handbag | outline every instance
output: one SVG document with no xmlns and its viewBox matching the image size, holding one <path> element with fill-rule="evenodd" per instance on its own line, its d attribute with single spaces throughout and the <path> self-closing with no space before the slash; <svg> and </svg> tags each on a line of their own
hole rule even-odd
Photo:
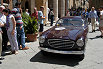
<svg viewBox="0 0 103 69">
<path fill-rule="evenodd" d="M 99 22 L 97 21 L 95 23 L 97 28 L 98 26 L 99 28 Z"/>
</svg>

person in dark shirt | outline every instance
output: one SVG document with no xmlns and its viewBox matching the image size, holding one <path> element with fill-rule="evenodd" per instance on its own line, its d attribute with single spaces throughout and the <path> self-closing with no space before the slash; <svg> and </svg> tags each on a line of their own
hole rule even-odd
<svg viewBox="0 0 103 69">
<path fill-rule="evenodd" d="M 100 10 L 99 8 L 97 12 L 98 18 L 98 22 L 100 22 Z"/>
</svg>

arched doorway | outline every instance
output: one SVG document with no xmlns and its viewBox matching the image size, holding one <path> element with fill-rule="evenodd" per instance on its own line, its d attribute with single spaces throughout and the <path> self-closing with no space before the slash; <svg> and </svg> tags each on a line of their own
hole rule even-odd
<svg viewBox="0 0 103 69">
<path fill-rule="evenodd" d="M 25 9 L 29 9 L 29 4 L 27 0 L 25 3 Z"/>
<path fill-rule="evenodd" d="M 27 0 L 25 3 L 25 10 L 28 9 L 29 14 L 31 11 L 30 12 L 29 2 Z"/>
</svg>

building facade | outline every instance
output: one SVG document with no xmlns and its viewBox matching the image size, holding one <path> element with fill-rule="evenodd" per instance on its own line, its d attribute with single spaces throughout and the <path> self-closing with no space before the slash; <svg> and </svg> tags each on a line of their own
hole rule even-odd
<svg viewBox="0 0 103 69">
<path fill-rule="evenodd" d="M 54 14 L 55 20 L 56 22 L 58 19 L 58 17 L 62 17 L 65 16 L 66 12 L 69 8 L 69 1 L 71 0 L 23 0 L 21 1 L 22 3 L 22 8 L 26 9 L 27 8 L 31 10 L 31 14 L 33 12 L 33 8 L 36 7 L 37 7 L 37 10 L 40 10 L 40 6 L 44 6 L 44 15 L 46 18 L 45 22 L 49 21 L 48 20 L 48 8 L 51 9 L 49 8 L 53 8 L 54 12 L 55 16 Z M 31 2 L 31 3 L 30 4 L 30 2 Z"/>
<path fill-rule="evenodd" d="M 96 9 L 100 8 L 100 6 L 103 6 L 103 0 L 89 0 L 89 4 L 90 8 L 93 7 L 97 8 Z"/>
<path fill-rule="evenodd" d="M 25 10 L 27 7 L 29 9 L 32 14 L 34 10 L 34 9 L 32 8 L 37 7 L 37 10 L 40 10 L 40 6 L 44 6 L 44 15 L 46 18 L 45 22 L 49 21 L 48 20 L 48 8 L 51 9 L 49 8 L 53 8 L 54 13 L 55 15 L 54 14 L 55 20 L 56 22 L 60 16 L 61 17 L 65 16 L 68 9 L 81 7 L 84 8 L 85 8 L 85 7 L 87 0 L 1 0 L 1 4 L 3 5 L 3 2 L 6 1 L 7 2 L 10 9 L 12 9 L 17 1 L 21 2 L 22 3 L 21 7 Z M 84 6 L 84 1 L 86 1 L 85 4 Z"/>
<path fill-rule="evenodd" d="M 77 8 L 79 7 L 87 9 L 88 7 L 89 9 L 89 4 L 88 0 L 74 0 L 74 7 Z"/>
</svg>

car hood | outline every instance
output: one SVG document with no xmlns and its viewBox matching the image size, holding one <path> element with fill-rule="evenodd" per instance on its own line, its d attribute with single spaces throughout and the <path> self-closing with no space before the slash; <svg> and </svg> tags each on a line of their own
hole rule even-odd
<svg viewBox="0 0 103 69">
<path fill-rule="evenodd" d="M 47 31 L 46 32 L 45 36 L 46 34 L 46 38 L 50 38 L 63 39 L 70 39 L 75 40 L 83 35 L 81 35 L 83 32 L 83 28 L 81 27 L 58 27 L 56 26 L 52 28 Z"/>
</svg>

